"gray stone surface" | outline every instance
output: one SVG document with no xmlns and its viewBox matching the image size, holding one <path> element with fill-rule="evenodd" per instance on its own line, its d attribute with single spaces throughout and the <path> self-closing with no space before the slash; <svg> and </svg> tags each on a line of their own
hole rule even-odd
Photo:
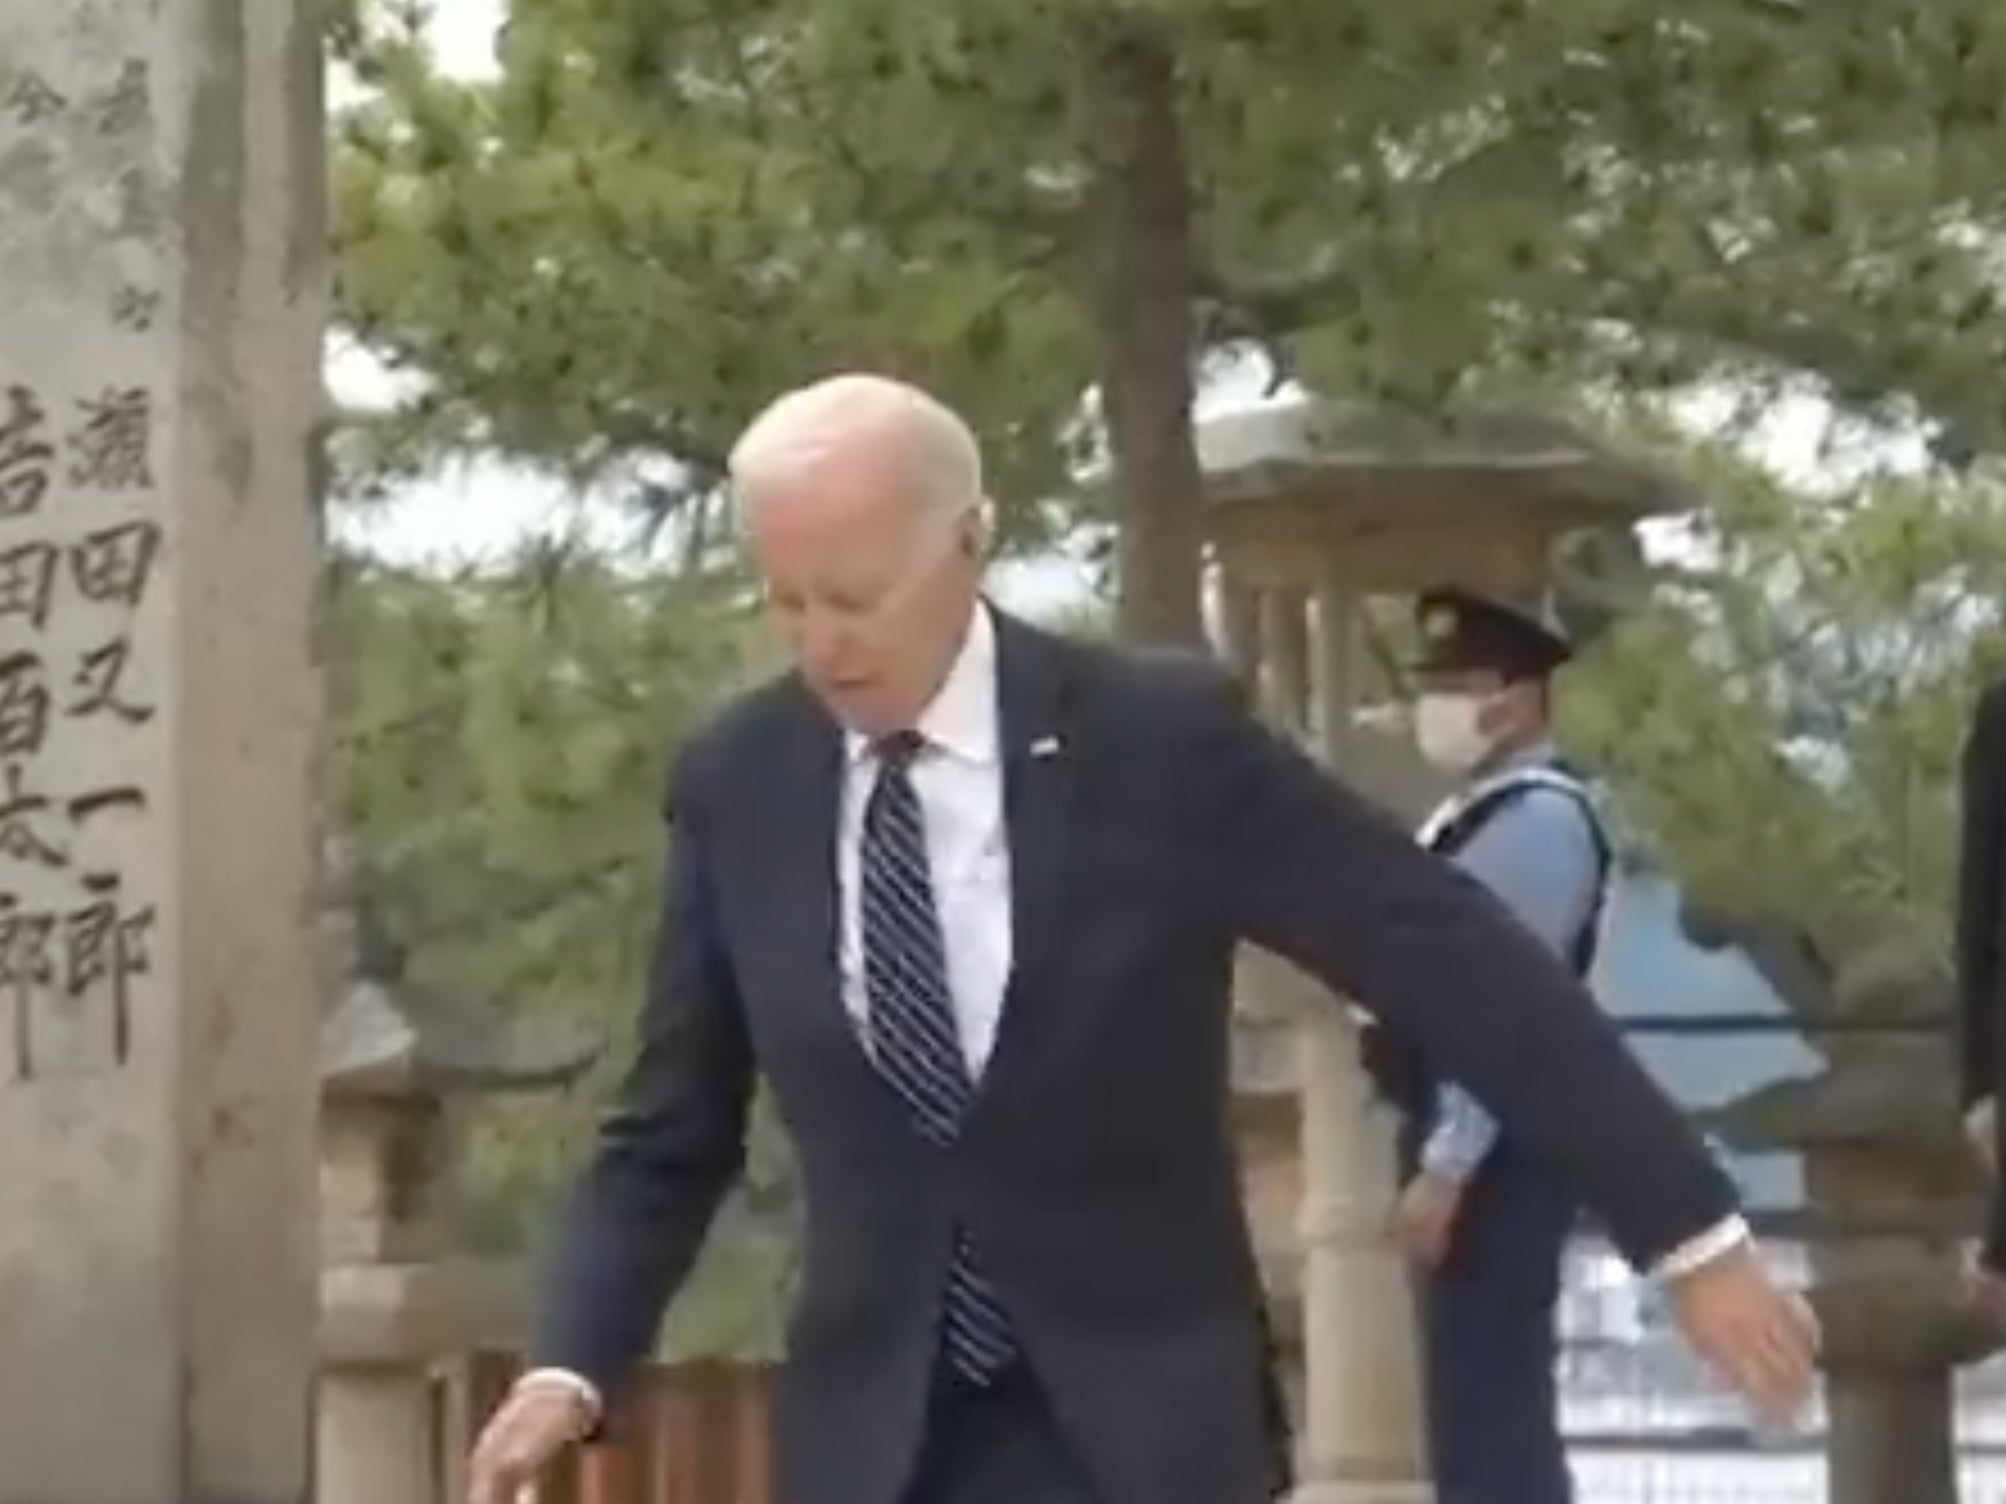
<svg viewBox="0 0 2006 1504">
<path fill-rule="evenodd" d="M 319 689 L 314 641 L 323 253 L 319 55 L 305 0 L 0 0 L 0 1504 L 274 1504 L 306 1497 L 316 1288 L 313 1137 L 319 1004 L 310 909 Z"/>
<path fill-rule="evenodd" d="M 1694 500 L 1677 477 L 1628 456 L 1618 456 L 1575 425 L 1542 413 L 1501 409 L 1475 410 L 1436 420 L 1349 403 L 1306 399 L 1216 414 L 1199 425 L 1197 441 L 1210 499 L 1217 505 L 1264 504 L 1313 492 L 1316 505 L 1352 511 L 1410 506 L 1416 494 L 1453 494 L 1450 504 L 1464 512 L 1521 491 L 1551 503 L 1564 499 L 1606 511 L 1612 521 L 1686 510 Z"/>
</svg>

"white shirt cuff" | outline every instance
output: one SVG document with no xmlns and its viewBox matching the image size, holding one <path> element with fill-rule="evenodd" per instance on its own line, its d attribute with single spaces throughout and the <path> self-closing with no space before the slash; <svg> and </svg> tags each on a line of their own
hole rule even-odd
<svg viewBox="0 0 2006 1504">
<path fill-rule="evenodd" d="M 554 1388 L 567 1390 L 580 1400 L 586 1409 L 590 1424 L 596 1425 L 602 1414 L 601 1398 L 596 1386 L 582 1376 L 562 1368 L 547 1367 L 527 1370 L 512 1385 L 513 1393 L 542 1388 Z"/>
<path fill-rule="evenodd" d="M 1753 1234 L 1744 1217 L 1737 1213 L 1675 1248 L 1651 1269 L 1649 1277 L 1659 1281 L 1674 1280 L 1692 1273 L 1749 1243 Z"/>
</svg>

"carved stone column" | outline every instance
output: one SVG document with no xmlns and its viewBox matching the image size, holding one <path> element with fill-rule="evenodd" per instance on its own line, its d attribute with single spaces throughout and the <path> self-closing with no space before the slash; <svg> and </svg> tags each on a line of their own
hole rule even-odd
<svg viewBox="0 0 2006 1504">
<path fill-rule="evenodd" d="M 1307 591 L 1296 585 L 1275 585 L 1264 591 L 1261 603 L 1261 636 L 1267 675 L 1263 708 L 1272 721 L 1300 740 L 1306 734 L 1310 719 L 1310 647 Z"/>
<path fill-rule="evenodd" d="M 1296 1497 L 1305 1504 L 1398 1504 L 1430 1498 L 1421 1426 L 1412 1293 L 1407 1273 L 1384 1235 L 1385 1219 L 1396 1186 L 1391 1115 L 1375 1101 L 1358 1060 L 1356 1027 L 1347 1006 L 1304 981 L 1300 985 L 1304 1276 L 1303 1281 L 1306 1382 L 1303 1485 Z M 1316 719 L 1324 758 L 1340 770 L 1351 761 L 1356 690 L 1356 598 L 1341 577 L 1331 572 L 1317 584 L 1312 659 Z"/>
<path fill-rule="evenodd" d="M 13 1504 L 295 1504 L 308 1495 L 315 1284 L 313 1145 L 317 987 L 310 909 L 319 747 L 317 474 L 311 447 L 322 416 L 323 131 L 316 7 L 290 0 L 0 0 L 0 1499 Z"/>
<path fill-rule="evenodd" d="M 1219 651 L 1250 692 L 1257 688 L 1261 655 L 1262 609 L 1259 594 L 1230 570 L 1221 570 L 1219 585 Z"/>
</svg>

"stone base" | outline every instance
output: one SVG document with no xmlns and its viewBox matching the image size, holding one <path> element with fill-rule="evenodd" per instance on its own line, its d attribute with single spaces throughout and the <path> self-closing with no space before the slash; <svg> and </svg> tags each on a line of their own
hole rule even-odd
<svg viewBox="0 0 2006 1504">
<path fill-rule="evenodd" d="M 414 1265 L 336 1265 L 322 1270 L 318 1355 L 325 1366 L 423 1365 L 446 1355 L 481 1347 L 518 1347 L 526 1336 L 523 1314 L 528 1306 L 525 1272 L 517 1262 L 454 1260 Z"/>
<path fill-rule="evenodd" d="M 316 1504 L 434 1504 L 438 1481 L 432 1381 L 424 1369 L 388 1367 L 375 1369 L 338 1368 L 322 1371 L 317 1393 Z"/>
</svg>

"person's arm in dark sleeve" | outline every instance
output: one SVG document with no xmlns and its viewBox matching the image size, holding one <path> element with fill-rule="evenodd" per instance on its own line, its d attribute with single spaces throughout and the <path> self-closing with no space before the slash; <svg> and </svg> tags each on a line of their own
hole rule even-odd
<svg viewBox="0 0 2006 1504">
<path fill-rule="evenodd" d="M 687 798 L 671 799 L 672 824 L 660 919 L 636 1058 L 599 1133 L 596 1150 L 562 1217 L 555 1253 L 543 1282 L 533 1353 L 535 1369 L 584 1379 L 594 1408 L 602 1410 L 651 1350 L 666 1305 L 688 1274 L 722 1199 L 743 1168 L 754 1064 L 738 993 L 713 901 L 702 806 Z"/>
<path fill-rule="evenodd" d="M 1979 1263 L 1984 1270 L 1996 1275 L 2006 1275 L 2006 1182 L 1994 1177 L 1988 1206 L 1987 1221 L 1979 1251 Z"/>
<path fill-rule="evenodd" d="M 1955 909 L 1955 932 L 1960 1050 L 1961 1101 L 1966 1110 L 1996 1094 L 2000 1031 L 2006 1024 L 1999 993 L 2002 838 L 2006 831 L 2006 790 L 2001 789 L 2006 745 L 2006 685 L 1995 685 L 1980 699 L 1964 744 L 1961 762 L 1960 836 Z"/>
<path fill-rule="evenodd" d="M 1400 1028 L 1450 1078 L 1466 1085 L 1515 1137 L 1559 1166 L 1635 1268 L 1659 1272 L 1697 1248 L 1727 1250 L 1742 1239 L 1734 1189 L 1670 1099 L 1641 1068 L 1584 987 L 1475 880 L 1422 850 L 1390 818 L 1238 710 L 1227 693 L 1194 693 L 1192 713 L 1203 722 L 1194 773 L 1208 791 L 1206 872 L 1216 910 L 1241 938 L 1273 951 Z"/>
</svg>

